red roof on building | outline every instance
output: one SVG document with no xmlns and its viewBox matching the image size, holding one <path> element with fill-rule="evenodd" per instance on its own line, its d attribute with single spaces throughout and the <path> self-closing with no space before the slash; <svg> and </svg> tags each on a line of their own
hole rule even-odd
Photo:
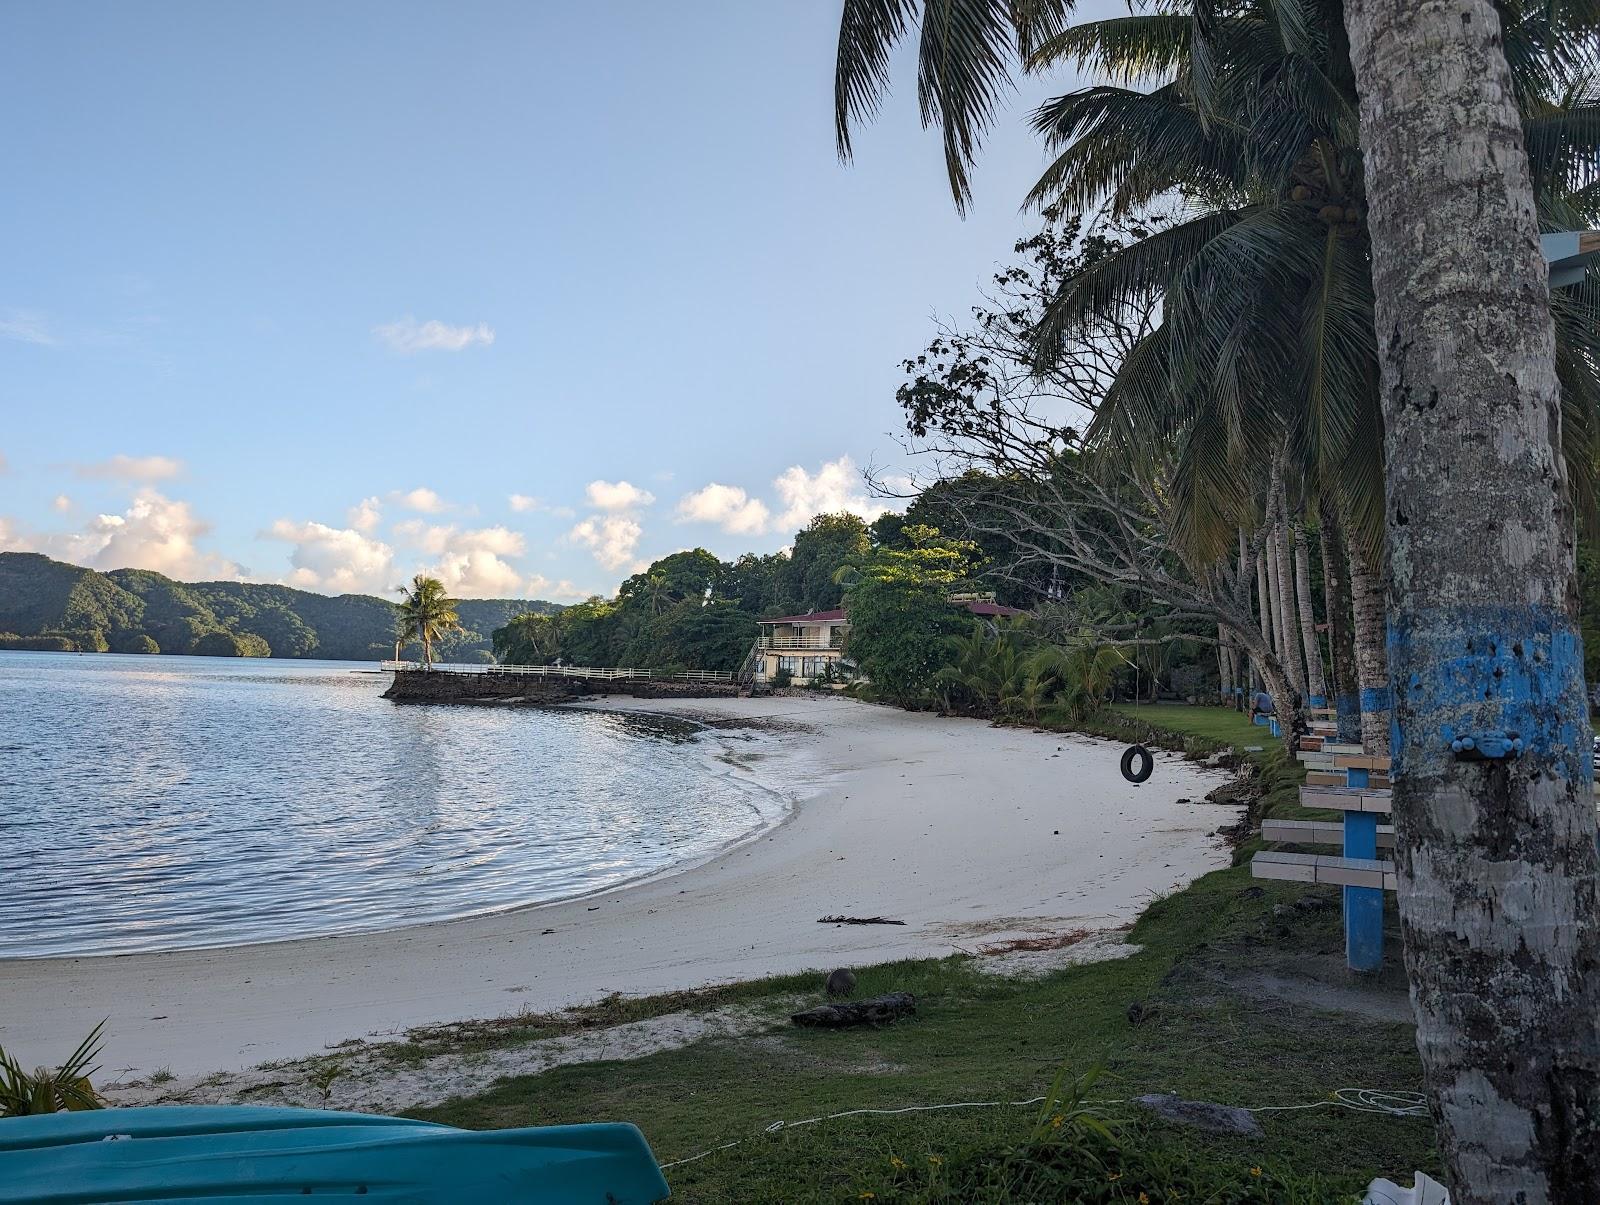
<svg viewBox="0 0 1600 1205">
<path fill-rule="evenodd" d="M 1021 609 L 1015 608 L 987 602 L 970 602 L 963 605 L 973 614 L 982 616 L 1005 617 L 1017 616 L 1026 613 Z"/>
<path fill-rule="evenodd" d="M 766 624 L 813 622 L 815 623 L 830 622 L 843 622 L 847 615 L 842 608 L 827 611 L 762 620 L 760 622 Z"/>
<path fill-rule="evenodd" d="M 761 624 L 842 622 L 846 620 L 846 611 L 841 608 L 826 611 L 761 620 Z M 1024 610 L 987 602 L 967 602 L 960 605 L 974 615 L 992 617 L 1009 617 L 1024 614 Z"/>
</svg>

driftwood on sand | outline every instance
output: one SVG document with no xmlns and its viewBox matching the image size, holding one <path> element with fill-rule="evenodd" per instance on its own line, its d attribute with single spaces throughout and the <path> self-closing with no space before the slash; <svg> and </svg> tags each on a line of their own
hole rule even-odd
<svg viewBox="0 0 1600 1205">
<path fill-rule="evenodd" d="M 848 924 L 857 925 L 906 925 L 905 921 L 892 919 L 880 916 L 862 918 L 839 915 L 820 917 L 817 923 Z"/>
<path fill-rule="evenodd" d="M 875 1024 L 888 1023 L 915 1013 L 915 998 L 911 993 L 897 992 L 865 1000 L 826 1004 L 791 1015 L 791 1021 L 798 1026 L 836 1028 L 862 1024 Z"/>
</svg>

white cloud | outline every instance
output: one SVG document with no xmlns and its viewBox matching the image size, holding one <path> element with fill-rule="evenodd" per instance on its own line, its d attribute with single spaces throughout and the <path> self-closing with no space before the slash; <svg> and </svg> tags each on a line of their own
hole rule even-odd
<svg viewBox="0 0 1600 1205">
<path fill-rule="evenodd" d="M 9 464 L 3 452 L 0 452 L 0 475 L 3 475 L 9 471 Z"/>
<path fill-rule="evenodd" d="M 167 479 L 177 476 L 182 470 L 182 463 L 175 459 L 163 456 L 132 457 L 125 454 L 117 454 L 104 461 L 77 465 L 75 471 L 79 477 L 94 479 L 107 479 L 129 481 L 153 481 Z"/>
<path fill-rule="evenodd" d="M 287 579 L 289 585 L 329 593 L 388 593 L 397 580 L 390 545 L 371 538 L 354 528 L 339 529 L 317 522 L 296 523 L 287 519 L 279 519 L 264 533 L 269 537 L 295 544 L 289 560 L 293 568 Z"/>
<path fill-rule="evenodd" d="M 713 483 L 684 496 L 677 504 L 676 513 L 679 522 L 699 522 L 716 524 L 729 534 L 759 534 L 765 530 L 770 518 L 769 508 L 761 500 L 749 497 L 743 488 Z"/>
<path fill-rule="evenodd" d="M 776 520 L 778 527 L 792 531 L 802 527 L 819 513 L 851 512 L 871 521 L 889 508 L 866 494 L 860 474 L 851 458 L 846 454 L 833 461 L 826 462 L 812 475 L 799 465 L 792 466 L 774 480 L 773 485 L 784 508 Z"/>
<path fill-rule="evenodd" d="M 519 494 L 511 494 L 508 500 L 512 510 L 519 513 L 534 512 L 547 513 L 557 518 L 573 518 L 576 512 L 570 507 L 549 505 L 541 497 Z"/>
<path fill-rule="evenodd" d="M 619 515 L 591 516 L 570 529 L 569 539 L 590 548 L 597 562 L 607 569 L 615 570 L 630 562 L 642 534 L 642 527 L 634 519 Z"/>
<path fill-rule="evenodd" d="M 58 341 L 50 332 L 42 316 L 32 312 L 12 309 L 0 317 L 0 338 L 46 346 L 54 346 Z"/>
<path fill-rule="evenodd" d="M 423 513 L 434 514 L 449 509 L 450 505 L 434 490 L 424 487 L 418 487 L 409 491 L 395 491 L 390 494 L 391 501 L 405 508 Z"/>
<path fill-rule="evenodd" d="M 0 551 L 30 552 L 36 550 L 33 541 L 24 536 L 20 528 L 13 520 L 0 515 Z"/>
<path fill-rule="evenodd" d="M 140 489 L 128 509 L 121 514 L 99 514 L 81 532 L 52 537 L 46 541 L 47 551 L 58 551 L 69 560 L 98 569 L 135 568 L 151 570 L 184 580 L 240 577 L 240 566 L 217 555 L 201 551 L 195 541 L 209 531 L 209 525 L 195 516 L 187 502 L 169 499 L 150 486 Z"/>
<path fill-rule="evenodd" d="M 487 346 L 494 343 L 495 331 L 485 323 L 480 322 L 475 326 L 453 326 L 437 320 L 419 321 L 408 315 L 396 321 L 373 327 L 373 334 L 393 350 L 401 354 L 413 354 L 420 351 L 438 350 L 458 352 L 475 345 Z"/>
<path fill-rule="evenodd" d="M 480 551 L 502 556 L 517 556 L 525 552 L 525 539 L 521 534 L 499 525 L 478 529 L 460 529 L 453 525 L 430 525 L 418 520 L 407 520 L 394 525 L 393 533 L 430 555 Z"/>
<path fill-rule="evenodd" d="M 70 497 L 64 494 L 59 494 L 52 500 L 52 505 L 55 510 L 59 512 L 64 512 L 69 511 L 72 507 L 72 501 Z"/>
<path fill-rule="evenodd" d="M 582 590 L 569 580 L 563 579 L 554 581 L 542 575 L 536 574 L 527 579 L 524 589 L 525 597 L 549 601 L 580 601 L 588 597 L 590 592 Z"/>
<path fill-rule="evenodd" d="M 614 512 L 630 510 L 651 505 L 656 497 L 648 491 L 635 486 L 624 480 L 613 483 L 595 479 L 586 488 L 586 495 L 591 506 L 600 510 Z"/>
<path fill-rule="evenodd" d="M 375 495 L 363 499 L 347 512 L 347 520 L 352 528 L 360 532 L 369 533 L 375 530 L 381 518 L 381 502 Z"/>
<path fill-rule="evenodd" d="M 464 598 L 514 597 L 523 585 L 523 574 L 494 552 L 483 549 L 449 552 L 425 572 L 440 579 L 449 594 Z"/>
</svg>

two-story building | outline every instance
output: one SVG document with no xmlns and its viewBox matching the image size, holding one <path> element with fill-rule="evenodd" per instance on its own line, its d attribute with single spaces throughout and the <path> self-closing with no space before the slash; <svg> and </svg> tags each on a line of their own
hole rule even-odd
<svg viewBox="0 0 1600 1205">
<path fill-rule="evenodd" d="M 760 621 L 763 630 L 758 641 L 760 660 L 756 678 L 769 681 L 785 669 L 797 684 L 819 677 L 848 677 L 854 666 L 844 663 L 844 648 L 849 627 L 843 608 L 807 614 L 787 616 Z M 952 595 L 951 602 L 979 617 L 1006 618 L 1023 614 L 1021 610 L 996 604 L 992 595 Z"/>
</svg>

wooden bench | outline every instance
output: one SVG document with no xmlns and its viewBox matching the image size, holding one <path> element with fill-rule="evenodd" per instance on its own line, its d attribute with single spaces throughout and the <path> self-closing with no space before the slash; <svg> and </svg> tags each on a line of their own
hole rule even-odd
<svg viewBox="0 0 1600 1205">
<path fill-rule="evenodd" d="M 1300 854 L 1275 851 L 1262 851 L 1251 860 L 1253 877 L 1375 891 L 1396 890 L 1397 882 L 1394 863 L 1386 860 L 1327 855 Z"/>
<path fill-rule="evenodd" d="M 1300 789 L 1300 803 L 1307 808 L 1323 808 L 1345 812 L 1366 812 L 1388 814 L 1392 812 L 1391 794 L 1388 790 L 1376 788 L 1320 787 L 1308 785 Z"/>
<path fill-rule="evenodd" d="M 1261 830 L 1264 839 L 1275 842 L 1342 846 L 1344 841 L 1344 825 L 1342 820 L 1283 820 L 1267 819 L 1262 821 Z M 1377 828 L 1377 845 L 1379 849 L 1392 849 L 1394 844 L 1394 831 L 1392 825 L 1379 824 Z"/>
</svg>

